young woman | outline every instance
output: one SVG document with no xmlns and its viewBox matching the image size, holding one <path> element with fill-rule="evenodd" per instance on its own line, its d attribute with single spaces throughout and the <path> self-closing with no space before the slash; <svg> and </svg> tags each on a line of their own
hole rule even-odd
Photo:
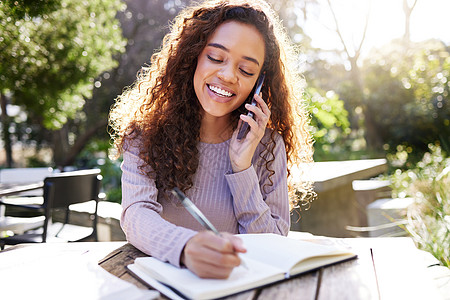
<svg viewBox="0 0 450 300">
<path fill-rule="evenodd" d="M 123 153 L 122 176 L 122 212 L 121 224 L 129 242 L 145 253 L 177 266 L 185 266 L 201 277 L 226 278 L 234 268 L 240 264 L 238 253 L 247 251 L 235 233 L 257 233 L 268 232 L 286 235 L 290 226 L 289 209 L 307 195 L 311 188 L 308 184 L 296 187 L 294 197 L 288 186 L 289 167 L 300 162 L 310 162 L 312 158 L 312 141 L 307 130 L 308 117 L 301 104 L 300 78 L 292 67 L 297 57 L 286 37 L 275 14 L 265 2 L 259 1 L 206 1 L 199 6 L 186 9 L 177 16 L 169 34 L 164 39 L 162 49 L 152 56 L 151 67 L 143 69 L 135 84 L 119 96 L 110 114 L 110 124 L 113 129 L 112 136 L 119 153 Z M 175 187 L 180 188 L 222 233 L 220 237 L 206 230 L 187 212 L 170 192 Z M 254 95 L 252 91 L 260 74 L 266 75 L 260 95 Z M 249 123 L 249 131 L 243 139 L 237 139 L 238 131 L 243 122 Z M 258 105 L 248 105 L 253 97 Z M 254 113 L 254 118 L 247 116 L 247 111 Z"/>
</svg>

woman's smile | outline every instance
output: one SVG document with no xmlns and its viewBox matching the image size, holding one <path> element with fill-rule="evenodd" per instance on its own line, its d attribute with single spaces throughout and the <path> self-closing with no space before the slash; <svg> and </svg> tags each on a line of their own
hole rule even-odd
<svg viewBox="0 0 450 300">
<path fill-rule="evenodd" d="M 212 84 L 206 84 L 207 88 L 208 88 L 210 93 L 210 97 L 214 100 L 221 103 L 225 103 L 231 101 L 236 94 L 232 91 L 230 89 L 223 87 L 218 86 L 220 85 Z"/>
<path fill-rule="evenodd" d="M 207 85 L 209 89 L 220 96 L 227 97 L 232 97 L 234 94 L 231 92 L 225 90 L 217 86 L 209 84 L 210 85 Z"/>
</svg>

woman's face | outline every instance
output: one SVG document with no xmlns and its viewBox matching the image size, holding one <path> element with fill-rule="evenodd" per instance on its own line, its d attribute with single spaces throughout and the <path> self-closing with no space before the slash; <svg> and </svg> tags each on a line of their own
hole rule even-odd
<svg viewBox="0 0 450 300">
<path fill-rule="evenodd" d="M 194 87 L 196 95 L 205 113 L 204 117 L 210 116 L 217 117 L 229 117 L 230 113 L 236 109 L 247 99 L 255 84 L 264 62 L 265 52 L 265 44 L 262 36 L 254 26 L 234 21 L 229 21 L 220 25 L 211 36 L 202 52 L 199 54 L 196 70 L 194 76 Z"/>
</svg>

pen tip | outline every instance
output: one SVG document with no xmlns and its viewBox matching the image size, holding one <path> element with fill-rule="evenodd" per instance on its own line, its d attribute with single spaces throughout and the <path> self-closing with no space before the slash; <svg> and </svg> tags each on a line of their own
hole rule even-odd
<svg viewBox="0 0 450 300">
<path fill-rule="evenodd" d="M 170 191 L 174 196 L 175 196 L 181 199 L 185 198 L 183 196 L 183 194 L 179 188 L 175 187 Z"/>
</svg>

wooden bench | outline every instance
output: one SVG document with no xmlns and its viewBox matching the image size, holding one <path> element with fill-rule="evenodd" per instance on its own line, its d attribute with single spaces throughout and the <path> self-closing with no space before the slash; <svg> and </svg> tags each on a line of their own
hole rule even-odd
<svg viewBox="0 0 450 300">
<path fill-rule="evenodd" d="M 368 159 L 366 160 L 334 161 L 324 162 L 318 162 L 302 165 L 297 168 L 292 170 L 292 175 L 295 180 L 302 181 L 313 181 L 317 199 L 313 201 L 309 210 L 293 211 L 291 218 L 291 230 L 311 232 L 312 234 L 319 235 L 337 237 L 354 237 L 354 233 L 347 230 L 346 226 L 367 226 L 367 221 L 361 223 L 362 216 L 365 214 L 365 205 L 363 209 L 357 200 L 352 183 L 356 180 L 368 179 L 387 171 L 387 163 L 386 159 Z"/>
<path fill-rule="evenodd" d="M 352 185 L 356 201 L 359 220 L 359 226 L 364 227 L 369 226 L 367 208 L 368 205 L 372 203 L 378 199 L 387 198 L 391 198 L 392 190 L 390 186 L 391 182 L 388 180 L 368 179 L 370 180 L 353 180 Z M 368 236 L 367 234 L 361 233 L 361 236 Z"/>
<path fill-rule="evenodd" d="M 405 236 L 406 232 L 400 227 L 405 223 L 406 215 L 408 207 L 414 203 L 414 199 L 410 198 L 387 198 L 383 199 L 379 199 L 375 201 L 367 206 L 368 222 L 368 226 L 374 229 L 369 231 L 369 237 L 390 236 Z"/>
<path fill-rule="evenodd" d="M 379 199 L 371 203 L 367 207 L 367 214 L 368 226 L 347 226 L 347 230 L 354 232 L 356 236 L 383 237 L 407 236 L 407 232 L 405 232 L 404 227 L 407 224 L 406 215 L 408 207 L 414 203 L 413 198 L 398 198 L 394 199 L 390 198 L 385 198 L 383 199 Z"/>
</svg>

